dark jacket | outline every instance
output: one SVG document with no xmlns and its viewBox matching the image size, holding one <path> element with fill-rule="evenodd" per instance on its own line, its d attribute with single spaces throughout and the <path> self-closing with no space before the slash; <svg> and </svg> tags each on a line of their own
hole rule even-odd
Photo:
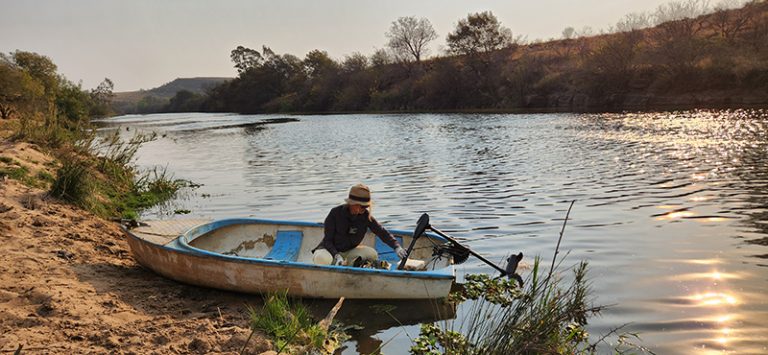
<svg viewBox="0 0 768 355">
<path fill-rule="evenodd" d="M 400 246 L 396 239 L 370 215 L 368 211 L 359 215 L 351 215 L 348 205 L 344 204 L 331 209 L 324 223 L 324 237 L 322 241 L 313 251 L 321 248 L 325 249 L 333 255 L 353 249 L 359 245 L 368 229 L 379 237 L 381 240 L 394 249 Z"/>
</svg>

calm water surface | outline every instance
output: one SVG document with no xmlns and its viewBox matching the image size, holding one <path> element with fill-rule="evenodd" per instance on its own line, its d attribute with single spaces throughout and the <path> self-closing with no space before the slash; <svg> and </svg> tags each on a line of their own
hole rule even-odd
<svg viewBox="0 0 768 355">
<path fill-rule="evenodd" d="M 204 186 L 176 200 L 173 208 L 192 210 L 186 217 L 249 217 L 322 221 L 329 209 L 342 202 L 350 185 L 361 181 L 371 186 L 376 204 L 374 214 L 386 227 L 412 230 L 420 213 L 429 212 L 433 226 L 468 241 L 472 248 L 497 262 L 512 252 L 523 251 L 528 262 L 537 254 L 549 265 L 569 201 L 576 200 L 560 249 L 570 252 L 566 266 L 588 259 L 596 304 L 614 305 L 590 322 L 589 331 L 595 338 L 629 322 L 624 331 L 639 332 L 643 344 L 659 354 L 767 353 L 768 347 L 768 111 L 639 114 L 445 115 L 362 115 L 294 116 L 295 122 L 272 121 L 287 116 L 202 114 L 123 116 L 110 120 L 109 128 L 156 131 L 163 136 L 139 150 L 138 164 L 145 168 L 158 166 Z M 402 327 L 382 319 L 381 324 L 366 330 L 359 342 L 350 342 L 345 353 L 373 350 L 384 342 L 384 353 L 406 353 L 419 328 L 415 325 Z M 473 258 L 456 268 L 459 275 L 493 271 Z M 148 218 L 171 218 L 160 208 L 149 212 Z M 360 310 L 356 317 L 382 317 Z M 456 322 L 461 322 L 461 307 Z"/>
</svg>

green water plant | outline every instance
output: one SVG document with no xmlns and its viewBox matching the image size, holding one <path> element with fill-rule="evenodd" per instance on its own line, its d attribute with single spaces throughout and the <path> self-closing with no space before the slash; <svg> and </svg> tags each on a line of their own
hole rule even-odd
<svg viewBox="0 0 768 355">
<path fill-rule="evenodd" d="M 435 324 L 424 324 L 411 349 L 412 354 L 435 354 L 439 353 L 462 354 L 569 354 L 594 352 L 594 347 L 589 342 L 589 336 L 584 328 L 589 317 L 598 313 L 601 308 L 589 304 L 589 286 L 587 280 L 587 264 L 583 262 L 573 268 L 573 277 L 566 286 L 561 279 L 540 270 L 540 261 L 537 257 L 523 289 L 516 282 L 501 278 L 491 278 L 486 275 L 467 275 L 464 288 L 451 296 L 457 300 L 474 300 L 461 324 L 447 324 L 442 327 Z"/>
</svg>

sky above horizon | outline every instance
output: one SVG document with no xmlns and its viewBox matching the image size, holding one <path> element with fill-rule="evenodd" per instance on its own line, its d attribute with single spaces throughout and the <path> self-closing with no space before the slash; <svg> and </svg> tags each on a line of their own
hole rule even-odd
<svg viewBox="0 0 768 355">
<path fill-rule="evenodd" d="M 256 49 L 265 44 L 279 54 L 289 53 L 302 58 L 313 49 L 326 50 L 335 60 L 356 52 L 368 55 L 387 44 L 385 34 L 393 21 L 402 16 L 424 17 L 430 20 L 439 37 L 430 44 L 430 56 L 441 54 L 445 48 L 445 36 L 469 13 L 492 11 L 503 25 L 528 41 L 561 37 L 564 27 L 574 27 L 577 31 L 590 26 L 596 33 L 613 25 L 626 14 L 652 11 L 670 0 L 543 0 L 538 2 L 489 0 L 410 0 L 366 1 L 362 0 L 280 1 L 227 0 L 223 1 L 181 0 L 152 1 L 82 0 L 57 1 L 53 0 L 0 0 L 0 52 L 6 53 L 19 50 L 36 52 L 50 57 L 68 79 L 82 84 L 85 89 L 96 87 L 106 76 L 115 83 L 115 92 L 154 88 L 180 77 L 233 77 L 237 74 L 229 58 L 230 51 L 239 45 Z"/>
</svg>

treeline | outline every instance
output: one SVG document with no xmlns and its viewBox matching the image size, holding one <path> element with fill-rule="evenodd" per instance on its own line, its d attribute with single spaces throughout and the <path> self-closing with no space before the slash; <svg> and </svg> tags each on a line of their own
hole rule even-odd
<svg viewBox="0 0 768 355">
<path fill-rule="evenodd" d="M 113 82 L 107 78 L 94 89 L 86 90 L 66 78 L 57 72 L 57 67 L 49 57 L 35 53 L 18 50 L 8 54 L 0 53 L 0 118 L 7 119 L 18 116 L 23 127 L 23 132 L 42 127 L 52 128 L 56 126 L 75 126 L 82 125 L 92 117 L 104 117 L 110 115 L 110 101 L 113 95 Z"/>
<path fill-rule="evenodd" d="M 302 58 L 289 54 L 278 54 L 267 47 L 257 50 L 240 46 L 232 51 L 231 58 L 239 74 L 237 78 L 214 88 L 202 96 L 181 92 L 166 109 L 177 108 L 181 111 L 221 111 L 247 113 L 274 112 L 490 110 L 554 108 L 566 110 L 597 109 L 639 109 L 669 106 L 766 105 L 768 100 L 768 4 L 764 1 L 752 1 L 734 10 L 725 3 L 711 9 L 704 0 L 685 0 L 662 5 L 653 13 L 628 15 L 607 32 L 595 35 L 588 28 L 581 31 L 565 28 L 562 39 L 527 44 L 500 23 L 491 12 L 471 14 L 460 20 L 446 39 L 448 52 L 443 56 L 426 59 L 427 44 L 438 37 L 428 20 L 406 17 L 394 21 L 387 34 L 387 47 L 369 56 L 355 53 L 338 62 L 322 50 L 313 50 Z"/>
</svg>

